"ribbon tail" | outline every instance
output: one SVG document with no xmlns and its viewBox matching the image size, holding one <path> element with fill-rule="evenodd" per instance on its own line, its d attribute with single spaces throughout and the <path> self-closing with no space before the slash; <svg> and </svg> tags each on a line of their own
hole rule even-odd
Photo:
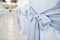
<svg viewBox="0 0 60 40">
<path fill-rule="evenodd" d="M 35 34 L 34 39 L 35 40 L 40 40 L 40 29 L 39 22 L 36 22 L 35 25 L 35 31 L 34 36 Z"/>
</svg>

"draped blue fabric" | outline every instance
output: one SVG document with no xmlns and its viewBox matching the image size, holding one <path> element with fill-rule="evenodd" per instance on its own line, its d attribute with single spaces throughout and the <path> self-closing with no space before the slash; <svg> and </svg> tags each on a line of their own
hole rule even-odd
<svg viewBox="0 0 60 40">
<path fill-rule="evenodd" d="M 60 17 L 60 0 L 46 0 L 44 1 L 44 0 L 29 0 L 30 4 L 29 4 L 30 5 L 29 8 L 26 9 L 24 12 L 21 13 L 24 13 L 24 15 L 23 14 L 20 14 L 19 18 L 20 17 L 18 20 L 20 20 L 21 23 L 21 27 L 23 27 L 23 29 L 27 36 L 27 40 L 59 40 L 60 39 L 60 36 L 59 36 L 60 34 L 59 33 L 60 33 L 60 18 L 59 18 Z M 27 7 L 27 6 L 26 6 Z M 25 12 L 25 13 L 24 12 Z M 19 23 L 19 22 L 18 22 Z"/>
<path fill-rule="evenodd" d="M 35 5 L 33 4 L 34 1 L 36 2 L 37 1 L 38 3 L 41 1 L 37 0 L 36 1 L 34 0 L 33 2 L 31 1 L 30 7 L 29 10 L 26 10 L 26 13 L 27 15 L 26 15 L 27 17 L 24 18 L 24 20 L 25 22 L 22 23 L 24 24 L 24 29 L 27 35 L 27 40 L 60 40 L 56 38 L 57 39 L 51 38 L 49 39 L 48 37 L 47 39 L 44 39 L 45 36 L 48 36 L 45 34 L 45 36 L 43 36 L 43 39 L 41 39 L 41 31 L 44 33 L 44 30 L 46 33 L 50 33 L 51 31 L 53 31 L 52 33 L 53 34 L 53 32 L 56 33 L 56 32 L 54 32 L 56 30 L 60 31 L 60 22 L 59 21 L 60 21 L 60 18 L 59 17 L 60 17 L 60 6 L 59 6 L 60 4 L 59 4 L 60 2 L 59 2 L 60 0 L 58 1 L 56 0 L 57 1 L 57 3 L 55 2 L 56 4 L 54 6 L 51 7 L 48 7 L 48 5 L 47 6 L 48 8 L 45 9 L 43 6 L 44 9 L 42 9 L 40 7 L 42 4 L 41 5 Z M 52 29 L 48 28 L 51 27 Z M 33 4 L 33 6 L 31 4 Z M 51 30 L 50 32 L 49 30 Z M 49 32 L 47 32 L 48 30 Z M 38 2 L 39 1 L 39 2 Z M 37 4 L 37 3 L 36 3 Z M 49 5 L 50 5 L 50 4 Z M 42 34 L 43 35 L 43 34 Z M 49 35 L 49 34 L 48 34 Z M 56 35 L 56 34 L 55 34 Z M 53 36 L 54 36 L 54 35 Z M 51 36 L 50 37 L 51 37 Z"/>
</svg>

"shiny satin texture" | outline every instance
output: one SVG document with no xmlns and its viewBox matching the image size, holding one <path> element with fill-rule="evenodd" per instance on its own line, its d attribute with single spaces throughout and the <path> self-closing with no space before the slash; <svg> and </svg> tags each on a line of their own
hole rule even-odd
<svg viewBox="0 0 60 40">
<path fill-rule="evenodd" d="M 21 15 L 20 18 L 21 20 L 20 21 L 21 21 L 21 25 L 24 25 L 22 26 L 23 27 L 22 29 L 23 29 L 23 31 L 26 33 L 27 36 L 27 40 L 59 40 L 60 39 L 60 36 L 59 36 L 60 34 L 59 33 L 60 32 L 60 18 L 59 17 L 60 17 L 60 6 L 59 6 L 60 4 L 59 4 L 60 3 L 60 0 L 52 0 L 50 2 L 48 0 L 46 0 L 44 2 L 47 2 L 48 1 L 48 3 L 46 4 L 37 5 L 41 3 L 39 3 L 41 0 L 36 0 L 36 1 L 35 0 L 34 1 L 33 0 L 31 1 L 31 0 L 29 0 L 30 1 L 30 5 L 26 6 L 26 8 L 23 9 L 24 11 L 22 11 L 22 14 L 20 14 Z M 49 4 L 50 3 L 50 6 L 48 6 Z M 34 2 L 37 2 L 36 4 Z M 51 5 L 51 2 L 52 2 L 52 5 Z M 47 7 L 45 8 L 45 6 Z M 43 6 L 40 6 L 43 5 Z M 38 1 L 40 1 L 38 2 Z M 43 3 L 43 1 L 42 2 Z M 43 7 L 41 8 L 41 7 Z M 48 4 L 48 5 L 47 4 Z M 39 7 L 40 7 L 40 8 Z"/>
</svg>

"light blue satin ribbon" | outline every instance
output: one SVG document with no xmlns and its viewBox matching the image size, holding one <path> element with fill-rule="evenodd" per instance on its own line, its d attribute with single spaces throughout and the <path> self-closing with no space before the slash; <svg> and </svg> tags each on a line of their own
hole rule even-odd
<svg viewBox="0 0 60 40">
<path fill-rule="evenodd" d="M 35 29 L 36 29 L 34 34 L 35 36 L 34 35 L 34 40 L 41 40 L 40 39 L 40 32 L 41 28 L 43 30 L 45 30 L 45 27 L 48 25 L 54 28 L 59 31 L 60 31 L 60 27 L 57 22 L 58 21 L 60 20 L 59 16 L 60 18 L 60 7 L 57 7 L 49 9 L 39 14 L 38 14 L 31 6 L 29 10 L 30 12 L 28 18 L 30 21 L 31 19 L 31 22 L 35 23 Z M 38 33 L 38 34 L 35 33 L 39 32 Z M 37 34 L 38 36 L 39 37 L 36 36 Z M 57 20 L 56 21 L 56 19 L 57 19 Z M 38 31 L 37 32 L 37 30 L 38 30 Z M 37 38 L 38 39 L 36 39 L 36 38 Z"/>
<path fill-rule="evenodd" d="M 36 24 L 35 25 L 34 36 L 34 40 L 40 40 L 40 30 L 45 31 L 46 29 L 44 28 L 51 26 L 53 28 L 59 31 L 60 31 L 60 26 L 58 22 L 60 20 L 59 16 L 60 18 L 60 7 L 58 6 L 47 10 L 41 13 L 37 12 L 36 10 L 32 8 L 32 5 L 29 10 L 26 11 L 25 9 L 26 13 L 24 16 L 26 16 L 31 22 L 32 23 Z M 49 26 L 47 26 L 48 24 Z M 29 35 L 28 37 L 30 37 Z M 30 40 L 30 38 L 28 39 Z M 38 5 L 38 7 L 39 7 L 39 6 Z M 18 20 L 19 20 L 19 19 L 18 18 Z M 56 19 L 57 19 L 57 20 L 56 21 Z M 47 29 L 48 29 L 49 28 L 47 28 Z"/>
</svg>

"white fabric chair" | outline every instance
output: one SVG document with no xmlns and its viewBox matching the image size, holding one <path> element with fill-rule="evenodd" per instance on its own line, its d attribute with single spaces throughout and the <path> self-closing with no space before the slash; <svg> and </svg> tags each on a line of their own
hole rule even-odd
<svg viewBox="0 0 60 40">
<path fill-rule="evenodd" d="M 60 21 L 60 18 L 59 17 L 60 17 L 60 12 L 59 12 L 60 11 L 60 8 L 59 8 L 60 6 L 59 6 L 60 5 L 59 2 L 60 0 L 29 0 L 29 4 L 22 9 L 23 11 L 22 12 L 23 14 L 21 14 L 21 16 L 20 16 L 21 18 L 20 18 L 21 20 L 20 20 L 21 21 L 21 27 L 23 27 L 22 29 L 23 29 L 23 30 L 26 34 L 27 35 L 27 40 L 59 40 L 60 37 L 59 38 L 56 36 L 56 29 L 57 31 L 60 31 L 60 27 L 59 26 L 60 26 L 60 22 L 59 21 Z M 56 5 L 58 5 L 57 7 Z M 58 4 L 59 4 L 59 5 Z M 60 35 L 60 34 L 59 35 Z"/>
</svg>

